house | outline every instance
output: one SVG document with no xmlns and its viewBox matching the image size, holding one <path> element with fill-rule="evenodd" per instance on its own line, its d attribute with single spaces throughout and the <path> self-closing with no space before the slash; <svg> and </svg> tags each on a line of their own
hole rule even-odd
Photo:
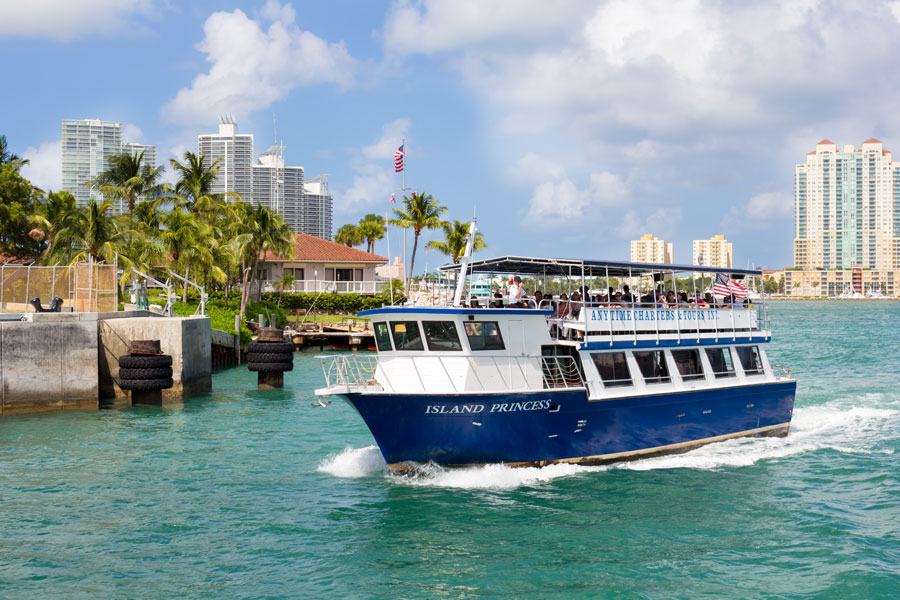
<svg viewBox="0 0 900 600">
<path fill-rule="evenodd" d="M 279 291 L 277 281 L 281 279 L 284 273 L 291 273 L 294 278 L 293 286 L 284 290 L 289 291 L 315 293 L 320 292 L 375 294 L 380 292 L 385 282 L 376 276 L 375 270 L 377 266 L 388 262 L 387 258 L 346 246 L 307 234 L 300 233 L 295 235 L 293 257 L 279 257 L 269 252 L 262 254 L 259 268 L 264 282 L 263 291 Z"/>
</svg>

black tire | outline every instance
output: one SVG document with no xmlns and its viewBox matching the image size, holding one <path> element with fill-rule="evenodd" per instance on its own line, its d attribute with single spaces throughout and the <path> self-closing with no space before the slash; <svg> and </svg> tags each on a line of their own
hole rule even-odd
<svg viewBox="0 0 900 600">
<path fill-rule="evenodd" d="M 293 353 L 281 352 L 266 353 L 258 352 L 252 352 L 248 354 L 248 362 L 259 363 L 272 363 L 293 362 Z"/>
<path fill-rule="evenodd" d="M 168 367 L 172 365 L 172 357 L 169 355 L 157 355 L 129 356 L 128 355 L 119 357 L 119 368 L 151 368 Z"/>
<path fill-rule="evenodd" d="M 171 367 L 148 368 L 119 368 L 118 379 L 129 380 L 171 379 L 173 375 L 173 371 Z"/>
<path fill-rule="evenodd" d="M 254 341 L 249 343 L 248 348 L 248 353 L 253 353 L 258 352 L 263 353 L 286 352 L 293 352 L 294 346 L 292 342 L 264 342 Z"/>
<path fill-rule="evenodd" d="M 120 380 L 119 383 L 120 388 L 127 390 L 132 390 L 145 391 L 167 389 L 173 387 L 174 383 L 172 378 L 165 379 L 130 380 Z"/>
<path fill-rule="evenodd" d="M 264 363 L 248 362 L 248 368 L 250 371 L 263 372 L 278 372 L 291 371 L 293 368 L 293 362 L 273 363 Z"/>
</svg>

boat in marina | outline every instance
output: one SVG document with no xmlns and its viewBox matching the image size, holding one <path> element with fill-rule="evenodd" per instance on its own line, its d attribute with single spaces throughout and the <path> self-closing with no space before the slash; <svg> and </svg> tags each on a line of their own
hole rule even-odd
<svg viewBox="0 0 900 600">
<path fill-rule="evenodd" d="M 765 349 L 772 336 L 767 306 L 763 300 L 735 302 L 733 296 L 716 304 L 665 302 L 658 292 L 720 274 L 747 292 L 741 281 L 762 277 L 761 271 L 594 260 L 507 256 L 471 262 L 469 249 L 461 264 L 442 268 L 460 282 L 455 298 L 445 306 L 390 306 L 358 313 L 372 319 L 378 355 L 341 355 L 321 357 L 326 384 L 316 395 L 343 397 L 367 424 L 390 469 L 402 470 L 430 462 L 454 467 L 497 463 L 519 466 L 559 463 L 598 464 L 687 451 L 701 445 L 744 436 L 786 436 L 791 422 L 796 386 L 787 369 L 771 364 Z M 624 299 L 574 296 L 545 298 L 538 307 L 472 308 L 464 305 L 462 292 L 467 275 L 509 273 L 564 284 L 590 293 L 591 281 L 628 282 L 636 296 Z"/>
</svg>

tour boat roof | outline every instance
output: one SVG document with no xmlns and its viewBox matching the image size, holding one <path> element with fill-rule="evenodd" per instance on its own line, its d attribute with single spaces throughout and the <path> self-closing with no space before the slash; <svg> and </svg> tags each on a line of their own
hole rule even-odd
<svg viewBox="0 0 900 600">
<path fill-rule="evenodd" d="M 731 275 L 762 275 L 762 271 L 757 269 L 722 268 L 706 266 L 644 263 L 583 259 L 551 258 L 515 256 L 504 256 L 470 261 L 466 271 L 473 273 L 515 273 L 539 275 L 565 275 L 580 276 L 583 270 L 585 275 L 599 276 L 606 273 L 618 277 L 648 273 L 669 272 L 723 273 Z M 439 267 L 439 271 L 452 272 L 460 269 L 461 264 L 450 264 Z"/>
</svg>

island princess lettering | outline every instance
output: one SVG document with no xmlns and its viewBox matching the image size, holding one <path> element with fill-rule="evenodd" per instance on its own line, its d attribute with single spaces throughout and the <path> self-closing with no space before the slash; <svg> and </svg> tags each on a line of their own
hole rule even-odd
<svg viewBox="0 0 900 600">
<path fill-rule="evenodd" d="M 495 413 L 538 410 L 549 409 L 552 403 L 551 400 L 535 400 L 537 401 L 502 403 L 498 403 L 492 404 L 489 413 Z M 425 414 L 476 414 L 484 412 L 486 404 L 463 404 L 461 405 L 427 405 L 425 408 Z"/>
</svg>

